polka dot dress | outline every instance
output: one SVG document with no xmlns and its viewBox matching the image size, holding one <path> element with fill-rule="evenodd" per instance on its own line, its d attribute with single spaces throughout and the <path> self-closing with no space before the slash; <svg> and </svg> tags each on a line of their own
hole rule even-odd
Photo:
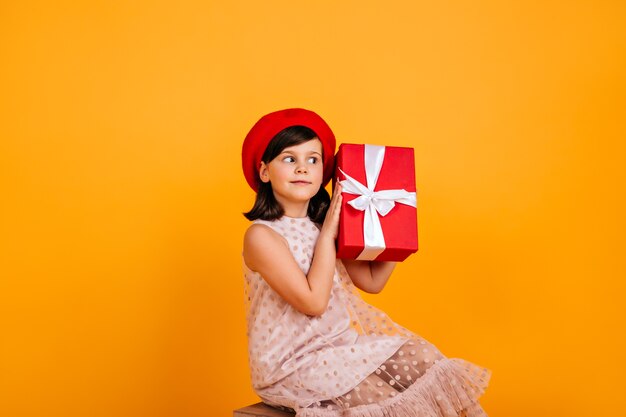
<svg viewBox="0 0 626 417">
<path fill-rule="evenodd" d="M 253 388 L 265 403 L 276 407 L 294 410 L 299 417 L 378 416 L 451 416 L 486 416 L 477 400 L 486 388 L 491 374 L 489 370 L 460 359 L 445 357 L 434 345 L 392 321 L 385 313 L 366 303 L 352 283 L 341 261 L 337 260 L 330 299 L 326 312 L 314 318 L 298 312 L 272 290 L 260 275 L 243 264 L 247 315 L 249 359 Z M 271 228 L 285 239 L 295 260 L 305 275 L 309 270 L 319 229 L 309 218 L 293 218 L 284 216 L 274 221 L 254 221 Z"/>
</svg>

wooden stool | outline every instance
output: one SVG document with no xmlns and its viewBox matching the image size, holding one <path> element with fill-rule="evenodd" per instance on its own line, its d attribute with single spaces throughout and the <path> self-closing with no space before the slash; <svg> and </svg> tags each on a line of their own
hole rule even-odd
<svg viewBox="0 0 626 417">
<path fill-rule="evenodd" d="M 269 406 L 261 402 L 242 408 L 233 411 L 233 417 L 248 417 L 252 416 L 261 417 L 292 417 L 296 415 L 293 413 L 282 411 L 275 408 Z"/>
</svg>

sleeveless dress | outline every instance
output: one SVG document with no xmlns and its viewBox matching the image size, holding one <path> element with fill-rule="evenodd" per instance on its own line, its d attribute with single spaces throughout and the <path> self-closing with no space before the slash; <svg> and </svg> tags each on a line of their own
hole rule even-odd
<svg viewBox="0 0 626 417">
<path fill-rule="evenodd" d="M 383 312 L 365 302 L 352 282 L 342 262 L 337 259 L 330 298 L 327 309 L 322 315 L 314 317 L 299 312 L 280 297 L 257 272 L 250 270 L 243 262 L 249 360 L 253 388 L 266 405 L 294 410 L 298 417 L 337 417 L 341 416 L 366 417 L 427 417 L 486 416 L 478 401 L 488 384 L 492 372 L 462 359 L 445 357 L 433 344 L 395 323 Z M 305 275 L 309 272 L 319 228 L 308 218 L 293 218 L 284 216 L 274 221 L 258 220 L 254 222 L 271 228 L 286 240 L 294 258 Z"/>
</svg>

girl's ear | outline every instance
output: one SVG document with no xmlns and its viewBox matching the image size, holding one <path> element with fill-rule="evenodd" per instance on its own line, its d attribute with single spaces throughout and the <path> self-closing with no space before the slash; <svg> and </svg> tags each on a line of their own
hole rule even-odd
<svg viewBox="0 0 626 417">
<path fill-rule="evenodd" d="M 268 168 L 266 163 L 262 161 L 261 164 L 261 166 L 259 170 L 259 176 L 262 182 L 266 183 L 269 182 L 269 175 Z"/>
</svg>

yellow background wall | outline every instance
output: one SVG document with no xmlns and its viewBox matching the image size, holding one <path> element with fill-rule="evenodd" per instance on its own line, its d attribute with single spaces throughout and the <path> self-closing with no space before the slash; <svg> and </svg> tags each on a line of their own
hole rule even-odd
<svg viewBox="0 0 626 417">
<path fill-rule="evenodd" d="M 333 1 L 11 2 L 0 5 L 0 182 L 1 189 L 0 306 L 0 416 L 228 416 L 234 408 L 256 401 L 248 376 L 240 256 L 242 235 L 248 223 L 240 213 L 251 208 L 253 197 L 240 171 L 240 146 L 246 132 L 263 113 L 296 105 L 320 112 L 341 141 L 415 147 L 416 155 L 420 252 L 399 266 L 383 294 L 366 298 L 453 357 L 461 357 L 493 370 L 493 378 L 482 403 L 490 416 L 625 416 L 625 235 L 626 5 L 618 1 L 525 1 L 393 2 Z"/>
</svg>

